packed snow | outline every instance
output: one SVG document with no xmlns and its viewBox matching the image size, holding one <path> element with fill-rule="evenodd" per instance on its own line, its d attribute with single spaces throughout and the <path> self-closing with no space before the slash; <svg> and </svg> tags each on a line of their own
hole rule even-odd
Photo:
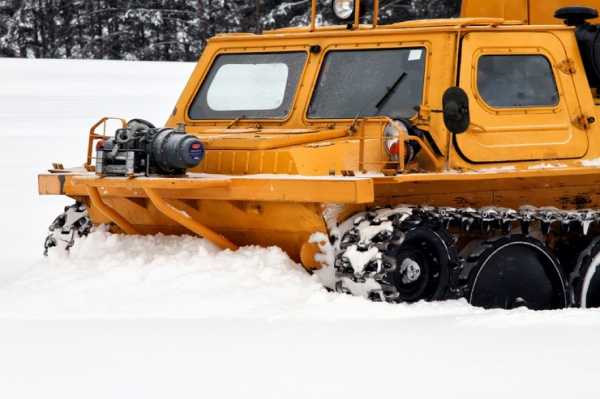
<svg viewBox="0 0 600 399">
<path fill-rule="evenodd" d="M 590 167 L 600 167 L 600 158 L 596 158 L 594 159 L 581 161 L 581 163 L 583 166 Z"/>
<path fill-rule="evenodd" d="M 567 168 L 568 166 L 569 165 L 558 163 L 539 163 L 541 164 L 536 164 L 528 167 L 528 170 L 539 170 L 556 169 Z"/>
<path fill-rule="evenodd" d="M 278 248 L 247 247 L 235 252 L 219 250 L 200 238 L 161 236 L 143 237 L 111 235 L 101 228 L 78 243 L 67 256 L 53 251 L 46 260 L 42 255 L 42 244 L 48 224 L 69 202 L 64 198 L 38 197 L 35 175 L 57 160 L 67 165 L 82 164 L 87 128 L 103 115 L 144 118 L 159 124 L 165 120 L 194 65 L 188 64 L 0 59 L 0 178 L 0 207 L 3 211 L 0 248 L 0 391 L 5 398 L 229 398 L 233 397 L 288 398 L 443 397 L 452 398 L 561 397 L 590 398 L 599 395 L 600 311 L 571 309 L 548 312 L 484 310 L 473 308 L 463 301 L 391 305 L 326 292 L 316 278 L 307 274 Z"/>
</svg>

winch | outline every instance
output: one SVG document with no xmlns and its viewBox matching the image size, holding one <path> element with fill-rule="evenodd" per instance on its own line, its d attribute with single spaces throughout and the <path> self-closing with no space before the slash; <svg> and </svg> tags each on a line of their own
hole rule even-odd
<svg viewBox="0 0 600 399">
<path fill-rule="evenodd" d="M 149 122 L 141 119 L 134 119 L 128 122 L 127 127 L 117 130 L 113 138 L 97 142 L 96 150 L 96 171 L 97 175 L 128 176 L 139 174 L 147 176 L 152 174 L 167 175 L 184 175 L 187 169 L 198 166 L 203 159 L 205 154 L 203 143 L 195 137 L 186 133 L 183 127 L 173 128 L 157 128 Z"/>
</svg>

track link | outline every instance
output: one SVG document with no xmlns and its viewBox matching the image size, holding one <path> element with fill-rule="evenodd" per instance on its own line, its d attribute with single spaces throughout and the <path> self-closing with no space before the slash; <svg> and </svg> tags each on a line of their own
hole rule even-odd
<svg viewBox="0 0 600 399">
<path fill-rule="evenodd" d="M 459 238 L 450 234 L 449 230 L 467 233 L 482 232 L 489 236 L 504 237 L 512 234 L 516 225 L 520 225 L 522 236 L 527 237 L 533 224 L 539 225 L 541 232 L 546 235 L 559 224 L 561 232 L 578 232 L 586 236 L 592 224 L 600 222 L 600 210 L 562 210 L 555 208 L 525 206 L 517 210 L 497 207 L 467 208 L 400 206 L 385 208 L 378 208 L 357 214 L 340 224 L 331 234 L 335 255 L 336 291 L 363 296 L 374 300 L 390 302 L 412 302 L 418 300 L 439 300 L 463 297 L 468 297 L 470 292 L 470 275 L 480 255 L 487 250 L 486 240 L 464 259 L 457 255 L 456 243 Z M 408 295 L 402 292 L 402 281 L 408 285 L 417 279 L 426 268 L 430 274 L 429 279 L 436 279 L 435 284 L 424 288 L 420 295 Z M 411 238 L 417 232 L 428 243 L 424 248 L 418 249 Z M 426 258 L 420 262 L 415 261 L 415 257 Z M 540 249 L 545 245 L 539 243 Z"/>
<path fill-rule="evenodd" d="M 49 233 L 44 242 L 44 255 L 47 256 L 50 248 L 57 247 L 63 247 L 67 252 L 74 245 L 76 238 L 87 236 L 91 230 L 92 226 L 92 222 L 88 214 L 87 207 L 83 204 L 78 202 L 70 206 L 65 207 L 64 212 L 59 215 L 52 223 L 49 227 Z"/>
</svg>

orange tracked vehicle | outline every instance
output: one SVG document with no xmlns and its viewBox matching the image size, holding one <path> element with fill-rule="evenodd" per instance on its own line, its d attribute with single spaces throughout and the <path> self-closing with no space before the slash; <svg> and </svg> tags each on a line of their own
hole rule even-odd
<svg viewBox="0 0 600 399">
<path fill-rule="evenodd" d="M 164 129 L 143 120 L 119 121 L 121 128 L 108 135 L 105 118 L 91 128 L 85 166 L 66 170 L 58 165 L 38 177 L 40 194 L 68 196 L 76 200 L 51 225 L 45 250 L 66 242 L 67 248 L 94 225 L 109 224 L 114 232 L 129 234 L 197 234 L 228 250 L 251 244 L 279 246 L 310 272 L 318 274 L 329 288 L 386 302 L 408 302 L 466 297 L 475 306 L 509 308 L 525 306 L 535 309 L 600 306 L 600 125 L 600 27 L 596 25 L 600 1 L 584 1 L 588 7 L 572 7 L 564 0 L 463 0 L 461 18 L 378 24 L 379 1 L 368 14 L 358 0 L 335 0 L 332 5 L 341 25 L 317 26 L 317 0 L 312 3 L 310 26 L 252 34 L 220 34 L 209 41 Z"/>
</svg>

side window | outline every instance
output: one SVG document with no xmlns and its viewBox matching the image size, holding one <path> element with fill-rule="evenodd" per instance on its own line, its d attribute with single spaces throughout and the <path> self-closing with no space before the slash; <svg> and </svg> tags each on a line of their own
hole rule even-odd
<svg viewBox="0 0 600 399">
<path fill-rule="evenodd" d="M 477 81 L 478 91 L 485 102 L 492 107 L 501 108 L 530 107 L 551 107 L 559 104 L 559 96 L 551 65 L 547 58 L 541 55 L 487 55 L 479 58 L 478 64 Z"/>
</svg>

